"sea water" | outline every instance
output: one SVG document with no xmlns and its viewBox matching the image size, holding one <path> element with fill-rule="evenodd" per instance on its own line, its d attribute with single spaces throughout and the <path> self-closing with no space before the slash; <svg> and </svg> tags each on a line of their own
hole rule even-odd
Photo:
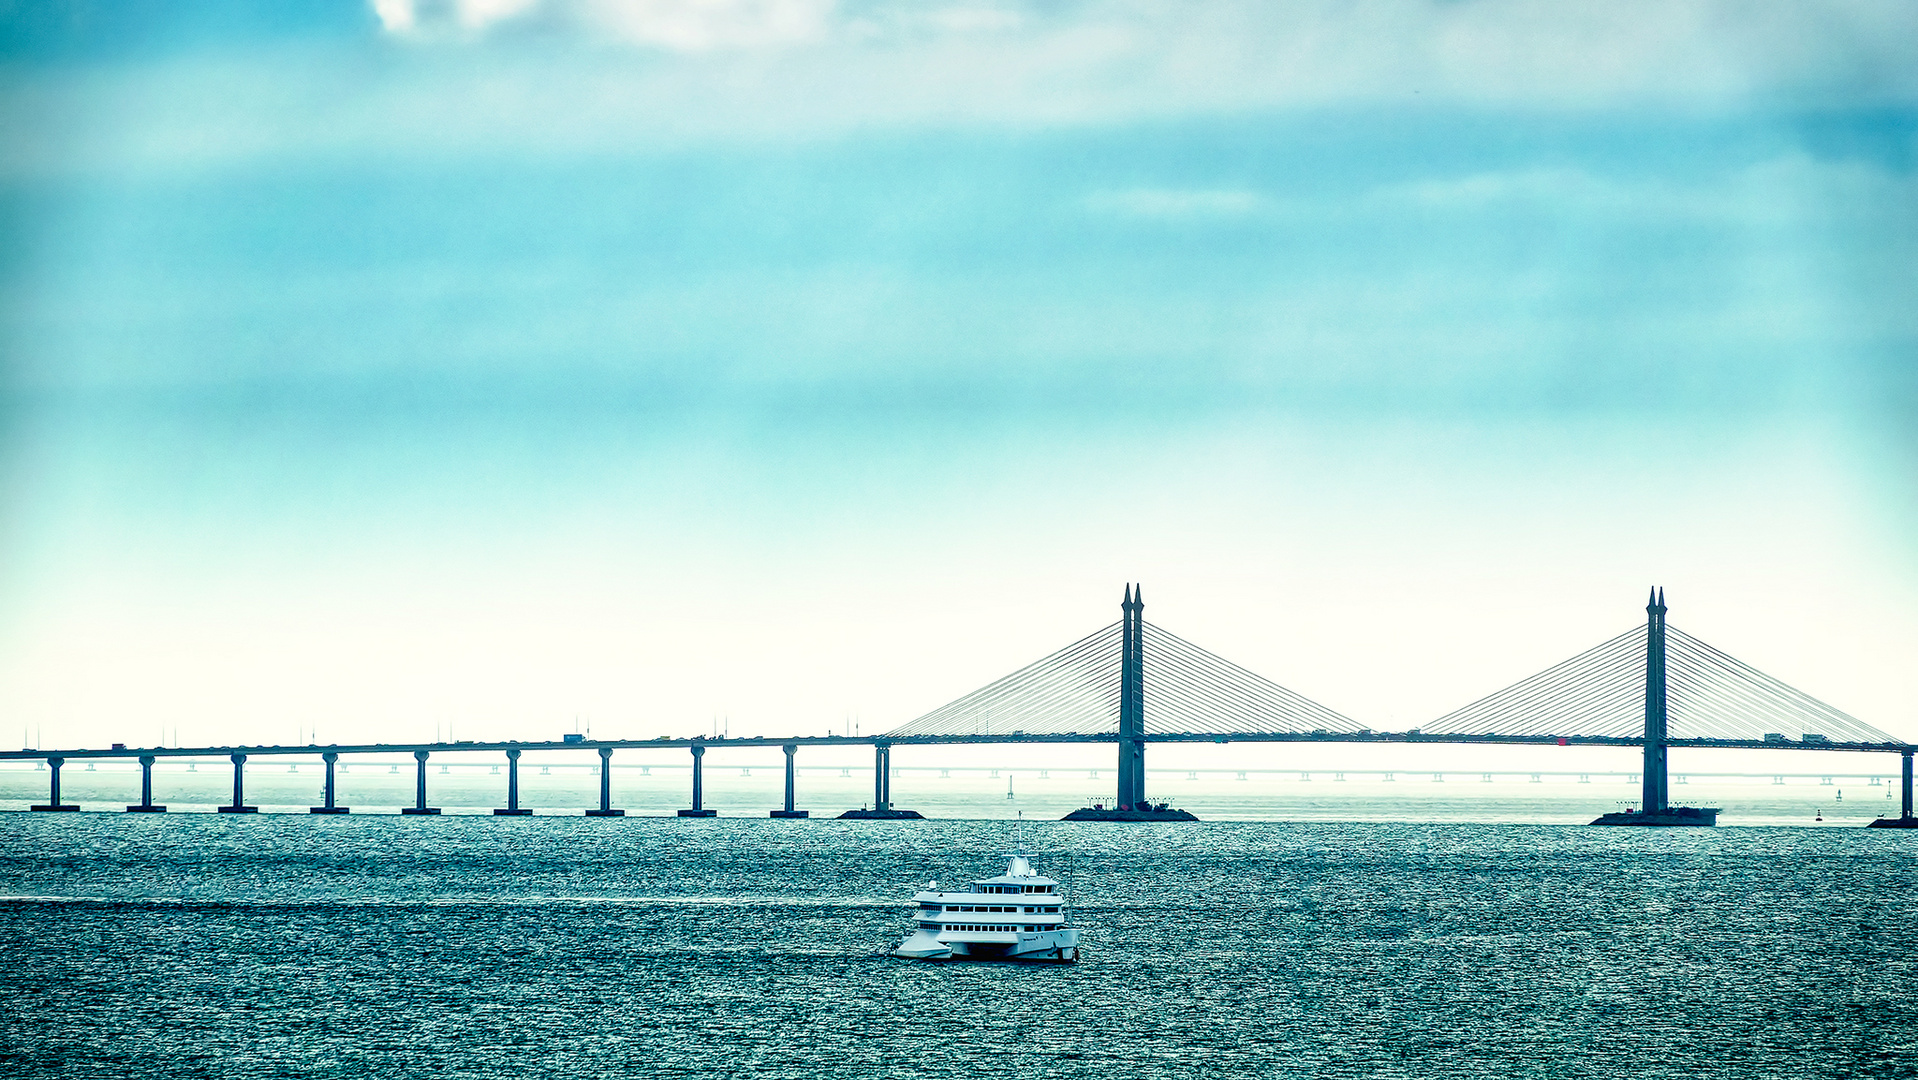
<svg viewBox="0 0 1918 1080">
<path fill-rule="evenodd" d="M 1918 832 L 1792 828 L 1612 829 L 1539 825 L 1203 822 L 1195 825 L 1029 824 L 1022 838 L 1043 872 L 1063 878 L 1084 941 L 1078 965 L 939 964 L 891 959 L 916 888 L 998 874 L 1017 839 L 1005 821 L 876 822 L 579 818 L 31 815 L 0 815 L 0 1076 L 14 1077 L 1059 1077 L 1908 1077 L 1918 1073 Z"/>
</svg>

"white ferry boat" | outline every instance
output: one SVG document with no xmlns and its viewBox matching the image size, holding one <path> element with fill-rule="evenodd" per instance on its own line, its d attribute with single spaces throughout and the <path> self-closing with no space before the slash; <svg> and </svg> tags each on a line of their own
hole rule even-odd
<svg viewBox="0 0 1918 1080">
<path fill-rule="evenodd" d="M 927 960 L 994 960 L 1069 963 L 1077 960 L 1079 929 L 1068 924 L 1069 917 L 1058 881 L 1037 875 L 1026 856 L 1012 855 L 1004 875 L 974 882 L 970 891 L 943 892 L 934 881 L 914 897 L 916 927 L 892 955 Z"/>
</svg>

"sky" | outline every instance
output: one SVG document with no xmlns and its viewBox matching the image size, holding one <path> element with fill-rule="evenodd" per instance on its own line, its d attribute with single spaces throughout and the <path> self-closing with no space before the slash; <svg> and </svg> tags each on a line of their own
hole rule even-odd
<svg viewBox="0 0 1918 1080">
<path fill-rule="evenodd" d="M 1918 8 L 1903 2 L 1380 0 L 1359 3 L 787 0 L 0 1 L 0 738 L 41 746 L 548 737 L 589 724 L 596 735 L 803 734 L 891 728 L 1115 620 L 1125 583 L 1143 582 L 1148 619 L 1374 728 L 1413 727 L 1633 626 L 1651 585 L 1666 588 L 1672 624 L 1903 739 L 1918 729 Z"/>
</svg>

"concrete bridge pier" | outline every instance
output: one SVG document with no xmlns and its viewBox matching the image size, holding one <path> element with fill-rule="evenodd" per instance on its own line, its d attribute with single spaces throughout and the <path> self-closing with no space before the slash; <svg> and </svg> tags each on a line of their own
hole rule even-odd
<svg viewBox="0 0 1918 1080">
<path fill-rule="evenodd" d="M 522 751 L 516 748 L 505 751 L 508 761 L 508 807 L 494 809 L 493 814 L 497 816 L 531 816 L 532 810 L 519 807 L 519 762 Z"/>
<path fill-rule="evenodd" d="M 155 805 L 152 801 L 152 786 L 151 771 L 156 759 L 153 755 L 141 755 L 138 760 L 142 770 L 141 791 L 141 802 L 136 805 L 130 805 L 125 808 L 129 813 L 166 813 L 167 807 L 163 805 Z"/>
<path fill-rule="evenodd" d="M 717 811 L 703 808 L 703 757 L 706 751 L 705 746 L 696 743 L 690 747 L 693 760 L 692 777 L 692 807 L 688 809 L 681 809 L 677 812 L 679 817 L 715 817 Z"/>
<path fill-rule="evenodd" d="M 321 755 L 325 766 L 325 777 L 323 791 L 323 805 L 309 808 L 310 814 L 345 814 L 350 812 L 350 808 L 336 805 L 336 765 L 339 757 L 337 753 L 328 751 Z"/>
<path fill-rule="evenodd" d="M 917 811 L 895 809 L 892 804 L 890 786 L 891 776 L 890 755 L 891 743 L 875 741 L 874 801 L 871 809 L 849 810 L 839 816 L 843 819 L 866 820 L 920 820 L 924 817 Z"/>
<path fill-rule="evenodd" d="M 79 811 L 78 804 L 65 804 L 61 803 L 60 778 L 60 770 L 65 758 L 53 756 L 46 759 L 50 774 L 50 795 L 48 804 L 34 805 L 30 808 L 34 811 L 66 812 Z"/>
<path fill-rule="evenodd" d="M 430 754 L 424 750 L 417 750 L 413 752 L 416 760 L 416 802 L 414 806 L 401 808 L 401 813 L 405 815 L 440 815 L 440 808 L 427 806 L 426 783 L 426 764 Z"/>
<path fill-rule="evenodd" d="M 224 813 L 249 814 L 258 812 L 258 807 L 246 805 L 243 796 L 243 776 L 244 764 L 247 759 L 247 754 L 235 752 L 229 755 L 234 768 L 233 791 L 233 800 L 231 805 L 216 807 L 217 812 Z"/>
<path fill-rule="evenodd" d="M 1913 779 L 1914 749 L 1908 748 L 1901 751 L 1901 767 L 1902 797 L 1901 816 L 1897 818 L 1881 818 L 1869 823 L 1868 827 L 1918 829 L 1918 817 L 1914 817 L 1913 792 Z"/>
<path fill-rule="evenodd" d="M 769 816 L 775 818 L 809 818 L 809 811 L 795 809 L 795 799 L 796 759 L 797 745 L 788 743 L 782 747 L 785 756 L 784 779 L 784 809 L 769 812 Z"/>
<path fill-rule="evenodd" d="M 596 809 L 590 809 L 585 812 L 587 816 L 604 817 L 619 817 L 625 815 L 625 810 L 612 808 L 610 804 L 610 759 L 613 752 L 611 748 L 602 747 L 597 750 L 600 760 L 600 806 Z"/>
</svg>

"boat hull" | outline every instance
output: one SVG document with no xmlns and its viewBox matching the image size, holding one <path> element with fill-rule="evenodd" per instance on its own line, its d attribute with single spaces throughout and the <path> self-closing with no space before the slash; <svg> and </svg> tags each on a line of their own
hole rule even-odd
<svg viewBox="0 0 1918 1080">
<path fill-rule="evenodd" d="M 947 938 L 921 931 L 910 936 L 891 955 L 899 958 L 943 961 L 1038 963 L 1074 963 L 1078 958 L 1079 932 L 1075 927 L 1062 930 L 1004 935 L 1005 940 L 973 940 Z"/>
</svg>

